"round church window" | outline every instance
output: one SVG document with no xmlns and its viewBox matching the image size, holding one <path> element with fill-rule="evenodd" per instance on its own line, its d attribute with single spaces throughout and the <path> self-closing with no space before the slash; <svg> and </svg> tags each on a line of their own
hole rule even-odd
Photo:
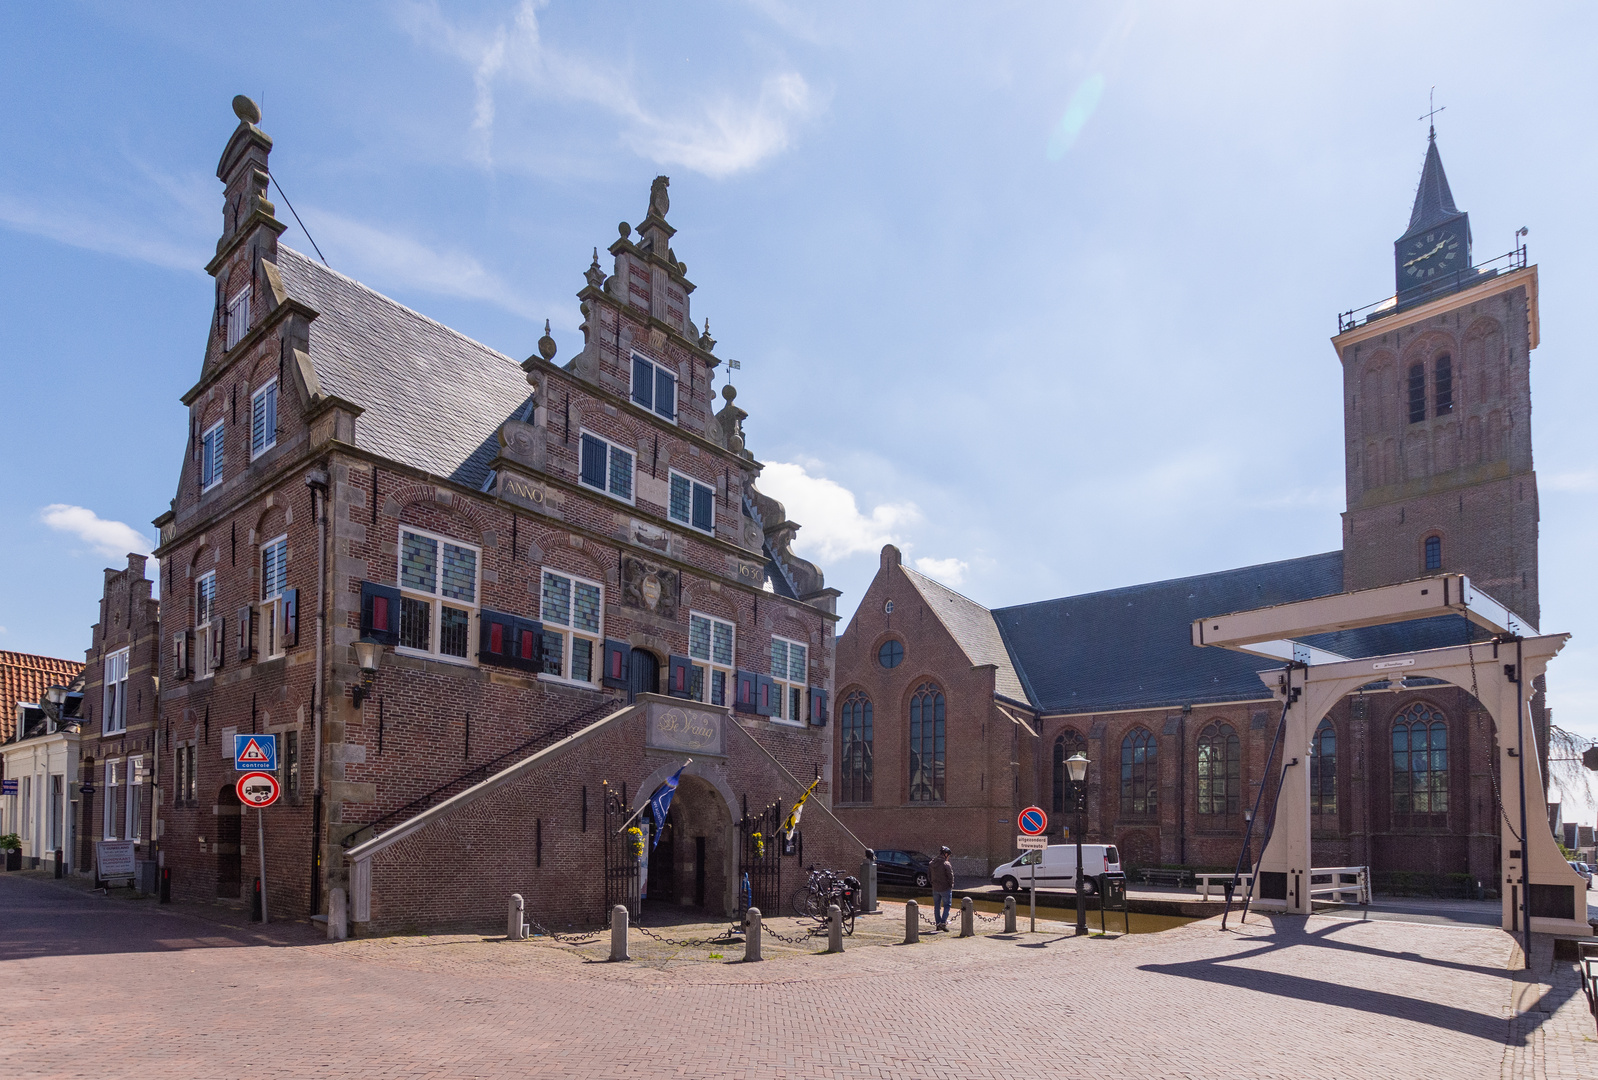
<svg viewBox="0 0 1598 1080">
<path fill-rule="evenodd" d="M 896 667 L 902 661 L 904 654 L 904 648 L 901 642 L 897 640 L 891 639 L 882 644 L 879 650 L 879 662 L 884 668 L 891 669 Z"/>
</svg>

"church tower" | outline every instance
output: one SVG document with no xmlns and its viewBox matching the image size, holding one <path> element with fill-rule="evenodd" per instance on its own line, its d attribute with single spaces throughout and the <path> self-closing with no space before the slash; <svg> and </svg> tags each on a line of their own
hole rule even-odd
<svg viewBox="0 0 1598 1080">
<path fill-rule="evenodd" d="M 1353 590 L 1394 583 L 1437 572 L 1459 572 L 1533 624 L 1538 624 L 1538 499 L 1531 443 L 1530 353 L 1538 344 L 1538 281 L 1536 265 L 1527 265 L 1524 245 L 1481 266 L 1473 263 L 1469 217 L 1455 206 L 1432 129 L 1408 227 L 1394 245 L 1395 295 L 1368 308 L 1342 315 L 1333 343 L 1343 367 L 1347 512 L 1343 513 L 1344 589 Z"/>
</svg>

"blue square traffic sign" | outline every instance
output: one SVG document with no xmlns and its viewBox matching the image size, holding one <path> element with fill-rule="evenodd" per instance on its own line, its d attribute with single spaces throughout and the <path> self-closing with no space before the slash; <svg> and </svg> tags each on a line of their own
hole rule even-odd
<svg viewBox="0 0 1598 1080">
<path fill-rule="evenodd" d="M 262 735 L 234 735 L 235 770 L 275 772 L 277 768 L 277 737 L 274 733 Z"/>
</svg>

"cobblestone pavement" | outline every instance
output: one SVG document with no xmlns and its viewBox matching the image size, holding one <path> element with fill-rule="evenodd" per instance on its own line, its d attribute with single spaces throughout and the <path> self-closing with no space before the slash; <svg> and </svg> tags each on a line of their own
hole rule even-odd
<svg viewBox="0 0 1598 1080">
<path fill-rule="evenodd" d="M 1569 967 L 1538 956 L 1533 979 L 1514 979 L 1515 943 L 1496 928 L 1256 917 L 1238 932 L 1220 933 L 1214 921 L 1121 938 L 1073 938 L 1058 932 L 1006 936 L 984 923 L 974 940 L 928 934 L 920 945 L 868 944 L 902 931 L 902 909 L 892 907 L 840 957 L 793 948 L 772 963 L 742 964 L 736 947 L 675 958 L 666 951 L 626 965 L 595 961 L 587 950 L 543 942 L 512 943 L 473 935 L 385 938 L 327 944 L 306 923 L 247 927 L 11 875 L 0 875 L 0 984 L 6 987 L 4 1055 L 11 1076 L 330 1077 L 930 1077 L 1373 1077 L 1598 1077 L 1598 1040 Z"/>
</svg>

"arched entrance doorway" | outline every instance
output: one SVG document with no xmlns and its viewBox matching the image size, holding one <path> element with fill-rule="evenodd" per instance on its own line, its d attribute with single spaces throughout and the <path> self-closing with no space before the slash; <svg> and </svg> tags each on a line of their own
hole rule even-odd
<svg viewBox="0 0 1598 1080">
<path fill-rule="evenodd" d="M 215 840 L 216 846 L 217 894 L 219 898 L 237 899 L 240 895 L 242 869 L 240 845 L 242 841 L 242 806 L 234 786 L 228 783 L 219 789 Z"/>
<path fill-rule="evenodd" d="M 728 868 L 732 852 L 729 842 L 732 820 L 723 794 L 702 777 L 683 774 L 659 838 L 649 855 L 646 907 L 661 915 L 677 914 L 677 909 L 690 908 L 716 918 L 723 915 L 729 888 Z"/>
<path fill-rule="evenodd" d="M 629 704 L 640 693 L 659 693 L 659 660 L 653 653 L 637 648 L 632 648 L 629 659 Z"/>
</svg>

